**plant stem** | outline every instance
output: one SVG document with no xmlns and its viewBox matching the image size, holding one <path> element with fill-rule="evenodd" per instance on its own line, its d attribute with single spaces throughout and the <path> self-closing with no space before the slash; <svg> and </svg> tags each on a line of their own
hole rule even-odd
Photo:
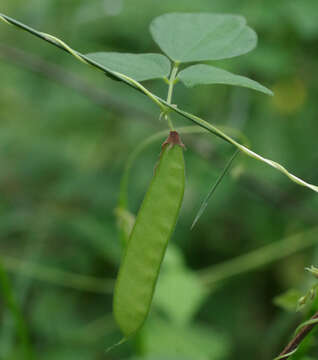
<svg viewBox="0 0 318 360">
<path fill-rule="evenodd" d="M 318 193 L 318 186 L 306 182 L 300 178 L 294 175 L 281 165 L 254 152 L 245 146 L 239 143 L 216 127 L 210 123 L 192 114 L 182 110 L 157 96 L 151 92 L 137 81 L 125 75 L 109 69 L 92 60 L 86 56 L 68 46 L 68 45 L 61 40 L 51 35 L 39 32 L 20 22 L 5 15 L 0 13 L 0 20 L 24 30 L 38 37 L 67 52 L 82 62 L 90 65 L 102 71 L 109 76 L 124 82 L 129 86 L 137 90 L 146 95 L 161 108 L 162 113 L 166 115 L 167 110 L 170 109 L 193 122 L 206 130 L 238 148 L 246 155 L 259 161 L 263 162 L 281 172 L 291 180 L 299 185 L 306 187 Z"/>
<path fill-rule="evenodd" d="M 231 277 L 257 270 L 268 265 L 293 254 L 301 250 L 314 246 L 317 242 L 318 227 L 314 227 L 304 232 L 287 237 L 282 240 L 267 245 L 243 255 L 241 255 L 235 258 L 207 268 L 198 272 L 203 283 L 208 286 L 212 287 Z"/>
<path fill-rule="evenodd" d="M 173 131 L 174 129 L 173 123 L 172 122 L 169 116 L 166 114 L 165 117 L 166 121 L 167 120 L 170 131 Z"/>
<path fill-rule="evenodd" d="M 219 176 L 216 181 L 213 185 L 204 199 L 201 205 L 199 210 L 196 215 L 194 220 L 191 226 L 191 230 L 192 230 L 201 216 L 205 210 L 207 206 L 210 199 L 218 186 L 221 182 L 228 171 L 237 155 L 238 155 L 239 151 L 237 148 L 236 150 L 230 159 L 227 163 L 222 172 Z"/>
<path fill-rule="evenodd" d="M 57 269 L 41 265 L 7 256 L 1 256 L 0 259 L 4 269 L 9 272 L 18 272 L 24 276 L 28 276 L 38 280 L 45 281 L 57 285 L 67 287 L 81 291 L 86 291 L 101 294 L 108 294 L 113 292 L 113 279 L 104 279 L 91 276 L 72 273 Z"/>
<path fill-rule="evenodd" d="M 169 86 L 167 100 L 168 103 L 171 104 L 172 100 L 173 91 L 175 82 L 179 64 L 178 63 L 174 63 L 174 65 L 170 75 L 169 82 Z"/>
<path fill-rule="evenodd" d="M 25 359 L 30 360 L 34 359 L 31 348 L 28 331 L 23 316 L 17 303 L 14 296 L 11 286 L 10 282 L 7 275 L 0 261 L 0 287 L 4 300 L 14 319 L 15 325 L 20 338 L 24 353 Z"/>
<path fill-rule="evenodd" d="M 73 90 L 90 100 L 97 105 L 105 109 L 122 115 L 129 116 L 133 115 L 138 118 L 148 121 L 151 117 L 150 113 L 143 111 L 132 105 L 125 104 L 122 99 L 120 101 L 110 94 L 105 94 L 105 90 L 97 87 L 73 73 L 64 69 L 63 67 L 43 59 L 35 55 L 13 47 L 8 46 L 0 42 L 0 60 L 2 60 L 10 65 L 14 65 L 31 71 L 35 73 Z"/>
<path fill-rule="evenodd" d="M 179 63 L 174 63 L 173 68 L 170 75 L 169 80 L 169 86 L 168 91 L 167 100 L 166 100 L 168 104 L 171 104 L 172 100 L 173 91 L 175 82 L 176 81 L 176 77 L 178 70 Z M 165 118 L 168 122 L 168 123 L 170 130 L 172 130 L 174 129 L 173 124 L 168 114 L 165 114 Z"/>
<path fill-rule="evenodd" d="M 276 360 L 280 359 L 283 360 L 288 359 L 290 356 L 296 352 L 300 344 L 317 324 L 318 315 L 317 311 L 310 319 L 307 325 L 305 325 L 297 332 L 296 333 L 293 338 L 287 345 L 277 358 L 273 359 Z"/>
</svg>

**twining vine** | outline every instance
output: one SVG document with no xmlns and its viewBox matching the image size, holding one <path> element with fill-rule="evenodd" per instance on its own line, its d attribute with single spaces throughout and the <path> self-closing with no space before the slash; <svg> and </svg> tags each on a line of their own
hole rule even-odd
<svg viewBox="0 0 318 360">
<path fill-rule="evenodd" d="M 163 115 L 169 114 L 167 112 L 173 111 L 177 113 L 210 132 L 238 148 L 242 152 L 248 156 L 265 163 L 281 172 L 291 180 L 299 185 L 306 187 L 318 193 L 318 186 L 311 184 L 292 174 L 284 167 L 278 163 L 262 156 L 254 152 L 245 146 L 239 143 L 230 137 L 213 125 L 197 116 L 183 110 L 152 93 L 150 91 L 137 81 L 125 75 L 110 69 L 102 65 L 79 52 L 73 49 L 60 39 L 54 36 L 36 30 L 6 15 L 0 13 L 0 20 L 10 25 L 12 25 L 30 33 L 35 36 L 42 39 L 59 48 L 67 52 L 83 63 L 94 67 L 103 72 L 108 76 L 116 80 L 122 81 L 131 87 L 141 92 L 146 95 L 155 103 L 159 106 Z"/>
</svg>

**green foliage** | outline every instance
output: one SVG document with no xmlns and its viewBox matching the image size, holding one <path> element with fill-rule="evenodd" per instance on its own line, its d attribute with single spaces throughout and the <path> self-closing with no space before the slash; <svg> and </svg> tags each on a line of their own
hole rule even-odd
<svg viewBox="0 0 318 360">
<path fill-rule="evenodd" d="M 264 93 L 268 95 L 273 95 L 272 91 L 261 85 L 255 81 L 242 76 L 236 75 L 222 69 L 207 65 L 203 64 L 197 64 L 189 67 L 179 72 L 178 78 L 188 87 L 192 87 L 198 85 L 222 84 L 238 86 L 244 87 L 256 90 Z"/>
<path fill-rule="evenodd" d="M 149 354 L 165 356 L 183 356 L 192 360 L 196 359 L 205 360 L 212 359 L 216 360 L 226 358 L 229 351 L 229 345 L 226 336 L 218 333 L 209 327 L 202 325 L 180 326 L 176 324 L 174 325 L 162 319 L 154 319 L 157 321 L 153 321 L 146 325 L 142 349 L 145 353 Z"/>
<path fill-rule="evenodd" d="M 170 244 L 166 254 L 163 266 L 153 302 L 168 316 L 171 322 L 181 325 L 190 324 L 194 319 L 194 317 L 202 305 L 207 295 L 207 291 L 202 282 L 195 272 L 187 268 L 181 253 L 177 247 Z"/>
<path fill-rule="evenodd" d="M 318 9 L 318 5 L 316 1 L 310 0 L 305 2 L 300 0 L 294 0 L 287 5 L 287 11 L 291 19 L 295 25 L 301 36 L 305 38 L 315 38 L 318 32 L 318 25 L 316 20 L 316 16 Z"/>
<path fill-rule="evenodd" d="M 26 360 L 30 360 L 34 359 L 31 347 L 30 342 L 27 326 L 24 319 L 23 315 L 15 298 L 10 281 L 5 271 L 1 262 L 0 263 L 0 286 L 1 294 L 4 300 L 4 304 L 9 310 L 14 321 L 17 333 L 19 336 L 23 353 L 22 355 Z"/>
<path fill-rule="evenodd" d="M 132 78 L 137 81 L 141 81 L 168 77 L 170 70 L 170 62 L 166 57 L 160 54 L 135 54 L 119 53 L 111 52 L 109 53 L 103 52 L 93 53 L 87 54 L 88 57 L 106 67 L 114 71 L 122 73 Z"/>
<path fill-rule="evenodd" d="M 302 294 L 299 290 L 295 289 L 290 289 L 284 293 L 280 295 L 275 297 L 273 300 L 275 305 L 276 305 L 287 311 L 294 312 L 298 309 L 299 300 L 302 295 Z"/>
<path fill-rule="evenodd" d="M 198 13 L 191 14 L 173 13 L 163 15 L 153 20 L 150 26 L 150 30 L 153 37 L 156 42 L 165 54 L 171 58 L 174 62 L 180 63 L 209 60 L 216 60 L 234 57 L 248 52 L 255 48 L 257 41 L 257 37 L 254 31 L 246 25 L 245 19 L 240 16 Z"/>
<path fill-rule="evenodd" d="M 154 39 L 163 51 L 176 63 L 210 60 L 216 60 L 238 56 L 250 51 L 256 46 L 257 40 L 256 33 L 246 25 L 246 21 L 242 16 L 206 14 L 187 14 L 175 13 L 162 15 L 154 20 L 150 26 L 150 31 Z M 133 54 L 109 52 L 101 52 L 86 54 L 89 58 L 106 68 L 126 75 L 137 81 L 141 81 L 162 78 L 167 78 L 170 73 L 170 62 L 165 56 L 158 54 Z M 272 96 L 272 92 L 255 81 L 242 76 L 239 76 L 218 68 L 202 64 L 190 66 L 177 75 L 185 85 L 189 87 L 202 84 L 222 84 L 247 87 Z"/>
<path fill-rule="evenodd" d="M 153 355 L 155 356 L 138 357 L 134 357 L 129 359 L 130 360 L 191 360 L 191 358 L 186 356 L 172 356 L 168 355 L 160 356 Z"/>
<path fill-rule="evenodd" d="M 187 332 L 188 343 L 193 347 L 192 334 L 204 322 L 211 340 L 204 348 L 206 353 L 198 349 L 194 356 L 175 355 L 177 341 L 171 344 L 169 354 L 155 356 L 146 352 L 160 347 L 160 335 L 157 331 L 157 345 L 142 353 L 133 341 L 105 355 L 105 349 L 120 338 L 111 315 L 111 292 L 88 291 L 88 287 L 74 286 L 66 274 L 91 276 L 87 281 L 94 285 L 95 279 L 114 280 L 120 257 L 120 245 L 116 231 L 114 210 L 117 206 L 120 181 L 127 157 L 149 136 L 166 128 L 166 121 L 156 121 L 158 114 L 147 98 L 80 65 L 68 56 L 5 24 L 0 26 L 1 119 L 0 124 L 0 238 L 1 257 L 32 335 L 32 346 L 38 358 L 55 359 L 106 359 L 189 360 L 219 349 L 213 335 L 224 334 L 222 360 L 262 358 L 271 359 L 281 350 L 297 325 L 318 307 L 316 302 L 309 302 L 303 313 L 295 315 L 273 307 L 272 298 L 289 288 L 300 289 L 303 295 L 310 286 L 304 269 L 309 264 L 317 265 L 317 230 L 308 231 L 317 225 L 317 197 L 257 163 L 241 157 L 231 175 L 225 179 L 195 231 L 188 230 L 202 198 L 234 149 L 207 134 L 183 136 L 188 149 L 185 154 L 188 171 L 187 190 L 178 228 L 173 241 L 182 253 L 181 261 L 175 259 L 181 289 L 203 289 L 202 298 L 194 299 L 173 309 L 174 297 L 165 293 L 166 301 L 155 300 L 148 324 L 165 321 L 162 333 L 171 329 Z M 213 61 L 212 65 L 257 80 L 275 90 L 275 98 L 261 97 L 233 86 L 194 87 L 190 92 L 181 86 L 177 88 L 172 102 L 192 113 L 201 114 L 219 127 L 224 125 L 245 133 L 258 151 L 283 163 L 314 183 L 318 182 L 316 149 L 318 125 L 316 117 L 317 77 L 317 43 L 316 1 L 271 0 L 260 2 L 225 0 L 139 1 L 116 1 L 117 15 L 110 15 L 109 6 L 97 0 L 83 1 L 31 0 L 26 2 L 4 0 L 1 10 L 42 31 L 54 34 L 73 46 L 86 52 L 101 51 L 138 53 L 159 52 L 145 28 L 155 16 L 169 12 L 237 13 L 243 15 L 260 36 L 258 49 L 240 58 Z M 128 186 L 129 200 L 128 232 L 156 161 L 160 139 L 142 152 L 131 167 Z M 0 348 L 4 359 L 24 359 L 10 312 L 0 303 Z M 314 332 L 308 345 L 292 357 L 300 360 L 317 358 L 316 337 Z M 174 273 L 167 260 L 159 281 L 170 285 Z M 164 96 L 163 81 L 147 83 L 153 93 Z M 62 76 L 47 64 L 65 70 Z M 177 126 L 186 124 L 177 114 Z M 235 132 L 221 129 L 236 137 Z"/>
</svg>

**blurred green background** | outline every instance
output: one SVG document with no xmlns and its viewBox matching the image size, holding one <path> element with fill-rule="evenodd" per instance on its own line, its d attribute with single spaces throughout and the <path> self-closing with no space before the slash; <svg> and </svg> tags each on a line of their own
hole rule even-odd
<svg viewBox="0 0 318 360">
<path fill-rule="evenodd" d="M 121 250 L 115 214 L 121 177 L 127 157 L 142 140 L 167 126 L 158 119 L 159 111 L 146 97 L 82 64 L 67 54 L 24 32 L 1 23 L 0 28 L 0 240 L 0 261 L 8 275 L 15 301 L 22 311 L 27 330 L 31 345 L 24 345 L 11 312 L 0 295 L 0 360 L 26 359 L 31 351 L 36 359 L 57 360 L 127 359 L 216 360 L 271 359 L 278 354 L 299 322 L 307 318 L 318 306 L 314 302 L 301 313 L 295 313 L 293 296 L 274 298 L 290 289 L 303 295 L 313 281 L 304 268 L 318 261 L 317 194 L 296 185 L 275 170 L 241 155 L 217 191 L 197 226 L 190 232 L 190 226 L 203 198 L 233 151 L 229 145 L 210 135 L 185 135 L 187 178 L 185 198 L 180 218 L 164 263 L 151 313 L 145 327 L 137 337 L 107 354 L 106 349 L 122 337 L 111 315 L 113 280 L 117 273 Z M 259 35 L 259 45 L 253 52 L 237 58 L 215 62 L 220 67 L 257 80 L 275 92 L 273 98 L 246 89 L 220 85 L 187 89 L 181 84 L 176 85 L 173 103 L 216 124 L 236 128 L 246 134 L 256 152 L 281 163 L 294 173 L 309 182 L 318 184 L 317 120 L 318 70 L 318 2 L 314 0 L 213 0 L 180 1 L 118 0 L 2 0 L 0 11 L 39 30 L 59 37 L 83 53 L 99 51 L 141 52 L 159 52 L 148 31 L 149 22 L 158 15 L 169 12 L 212 12 L 242 14 Z M 136 212 L 151 177 L 160 148 L 158 141 L 144 151 L 133 166 L 129 187 L 130 211 Z M 313 337 L 293 359 L 317 359 L 318 350 Z M 166 84 L 151 80 L 146 86 L 162 97 L 166 96 Z M 175 115 L 175 126 L 191 125 Z M 261 250 L 237 261 L 233 259 L 257 249 Z"/>
</svg>

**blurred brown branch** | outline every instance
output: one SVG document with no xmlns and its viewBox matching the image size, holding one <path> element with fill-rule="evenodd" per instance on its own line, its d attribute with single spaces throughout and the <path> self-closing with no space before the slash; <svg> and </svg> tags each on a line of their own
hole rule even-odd
<svg viewBox="0 0 318 360">
<path fill-rule="evenodd" d="M 94 103 L 101 107 L 113 112 L 124 115 L 135 116 L 140 118 L 149 120 L 150 116 L 149 114 L 133 106 L 123 103 L 122 99 L 118 100 L 108 94 L 103 90 L 98 88 L 71 72 L 66 70 L 62 67 L 47 61 L 37 56 L 7 45 L 0 43 L 0 59 L 6 62 L 28 70 L 69 88 L 89 99 Z"/>
<path fill-rule="evenodd" d="M 316 322 L 308 324 L 302 327 L 300 331 L 296 333 L 296 334 L 276 359 L 280 359 L 284 360 L 287 359 L 294 353 L 301 343 L 311 331 L 317 324 L 317 322 Z M 309 319 L 314 321 L 314 320 L 318 319 L 318 312 Z"/>
</svg>

